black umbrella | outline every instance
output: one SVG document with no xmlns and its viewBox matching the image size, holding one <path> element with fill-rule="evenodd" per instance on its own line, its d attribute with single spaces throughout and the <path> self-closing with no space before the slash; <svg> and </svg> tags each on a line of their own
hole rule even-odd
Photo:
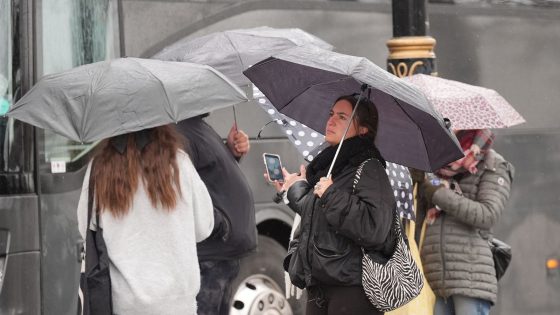
<svg viewBox="0 0 560 315">
<path fill-rule="evenodd" d="M 442 117 L 437 113 L 423 94 L 415 87 L 380 68 L 365 58 L 345 55 L 310 46 L 293 48 L 277 54 L 254 65 L 244 73 L 272 103 L 281 113 L 319 132 L 324 129 L 329 116 L 330 108 L 338 97 L 360 92 L 365 83 L 371 90 L 370 97 L 377 107 L 379 115 L 379 124 L 376 144 L 386 160 L 425 171 L 433 171 L 464 156 L 457 140 Z"/>
</svg>

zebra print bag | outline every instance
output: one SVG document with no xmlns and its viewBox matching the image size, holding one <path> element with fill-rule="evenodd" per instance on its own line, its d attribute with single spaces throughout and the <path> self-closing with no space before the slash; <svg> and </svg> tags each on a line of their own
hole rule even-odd
<svg viewBox="0 0 560 315">
<path fill-rule="evenodd" d="M 362 263 L 362 284 L 367 297 L 372 304 L 379 310 L 385 312 L 393 310 L 406 304 L 419 295 L 424 285 L 423 277 L 411 254 L 407 241 L 401 227 L 401 221 L 398 213 L 395 209 L 393 224 L 397 237 L 397 243 L 394 253 L 386 263 L 380 263 L 376 262 L 362 249 L 363 254 Z M 363 167 L 369 160 L 365 160 L 358 168 L 353 185 L 355 188 L 360 178 Z"/>
</svg>

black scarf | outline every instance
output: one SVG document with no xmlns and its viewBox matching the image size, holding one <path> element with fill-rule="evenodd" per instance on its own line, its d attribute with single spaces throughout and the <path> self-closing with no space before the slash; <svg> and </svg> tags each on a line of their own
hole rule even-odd
<svg viewBox="0 0 560 315">
<path fill-rule="evenodd" d="M 364 161 L 370 158 L 374 158 L 380 161 L 385 168 L 387 164 L 376 147 L 372 139 L 355 136 L 344 141 L 332 171 L 332 179 L 336 178 L 344 168 L 346 165 L 358 166 Z M 334 146 L 331 146 L 325 149 L 317 156 L 313 160 L 306 168 L 306 178 L 309 184 L 313 186 L 318 182 L 320 178 L 326 176 L 337 149 L 338 145 Z"/>
</svg>

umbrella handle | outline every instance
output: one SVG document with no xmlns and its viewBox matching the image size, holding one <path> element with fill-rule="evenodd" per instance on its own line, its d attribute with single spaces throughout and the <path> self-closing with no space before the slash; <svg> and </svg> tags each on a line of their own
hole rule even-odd
<svg viewBox="0 0 560 315">
<path fill-rule="evenodd" d="M 235 131 L 238 132 L 237 118 L 236 114 L 236 110 L 235 105 L 232 106 L 233 110 L 233 114 L 234 120 Z"/>
</svg>

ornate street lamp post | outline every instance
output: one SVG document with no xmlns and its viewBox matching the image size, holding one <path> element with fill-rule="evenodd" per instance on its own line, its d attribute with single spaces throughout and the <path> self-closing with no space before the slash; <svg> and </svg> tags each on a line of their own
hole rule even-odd
<svg viewBox="0 0 560 315">
<path fill-rule="evenodd" d="M 433 50 L 436 42 L 434 38 L 427 35 L 428 24 L 425 6 L 426 0 L 392 0 L 393 26 L 393 38 L 388 40 L 387 44 L 389 51 L 389 56 L 387 62 L 387 70 L 392 73 L 400 77 L 408 76 L 417 73 L 437 75 L 435 64 L 435 54 Z"/>
</svg>

